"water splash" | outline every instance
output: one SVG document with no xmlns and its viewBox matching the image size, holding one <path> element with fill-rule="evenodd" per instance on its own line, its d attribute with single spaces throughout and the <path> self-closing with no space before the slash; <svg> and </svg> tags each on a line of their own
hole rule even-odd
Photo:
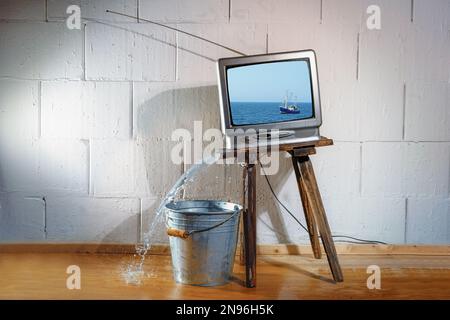
<svg viewBox="0 0 450 320">
<path fill-rule="evenodd" d="M 144 271 L 144 263 L 147 254 L 153 244 L 153 237 L 158 226 L 162 225 L 165 230 L 165 208 L 168 203 L 174 202 L 179 192 L 184 189 L 188 182 L 193 182 L 196 175 L 201 170 L 215 163 L 219 159 L 219 155 L 217 154 L 204 159 L 202 163 L 195 164 L 188 169 L 176 182 L 169 191 L 161 202 L 156 211 L 155 217 L 150 224 L 147 232 L 143 236 L 143 244 L 136 244 L 136 252 L 133 257 L 133 261 L 121 269 L 122 277 L 127 284 L 136 285 L 141 285 L 144 278 L 155 277 L 153 270 L 149 273 Z"/>
</svg>

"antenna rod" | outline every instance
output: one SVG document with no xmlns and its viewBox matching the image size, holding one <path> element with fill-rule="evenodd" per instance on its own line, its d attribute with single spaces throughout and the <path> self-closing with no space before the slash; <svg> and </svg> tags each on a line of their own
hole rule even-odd
<svg viewBox="0 0 450 320">
<path fill-rule="evenodd" d="M 110 10 L 107 9 L 106 12 L 127 17 L 136 19 L 144 21 L 153 24 L 166 28 L 185 34 L 190 36 L 207 42 L 211 44 L 215 45 L 233 52 L 240 55 L 245 56 L 246 56 L 246 54 L 231 48 L 218 43 L 199 36 L 187 32 L 176 28 L 165 25 L 160 23 L 134 16 Z"/>
</svg>

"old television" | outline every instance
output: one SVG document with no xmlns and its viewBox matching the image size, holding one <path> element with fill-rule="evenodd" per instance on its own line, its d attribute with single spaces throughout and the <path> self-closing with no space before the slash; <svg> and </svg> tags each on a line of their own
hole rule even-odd
<svg viewBox="0 0 450 320">
<path fill-rule="evenodd" d="M 221 113 L 221 127 L 226 139 L 226 148 L 239 148 L 242 141 L 242 136 L 258 135 L 262 134 L 271 136 L 275 131 L 277 139 L 269 139 L 272 143 L 283 144 L 315 140 L 320 139 L 319 128 L 322 122 L 316 56 L 314 50 L 303 50 L 301 51 L 276 53 L 219 59 L 217 63 L 218 70 L 219 90 Z"/>
</svg>

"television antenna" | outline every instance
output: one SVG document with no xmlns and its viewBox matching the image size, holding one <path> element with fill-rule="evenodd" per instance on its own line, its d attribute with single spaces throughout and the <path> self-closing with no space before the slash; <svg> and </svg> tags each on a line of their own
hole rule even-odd
<svg viewBox="0 0 450 320">
<path fill-rule="evenodd" d="M 144 21 L 155 25 L 175 31 L 182 33 L 195 38 L 209 43 L 225 49 L 237 54 L 244 56 L 246 56 L 246 54 L 234 49 L 216 42 L 197 35 L 170 26 L 150 20 L 119 12 L 114 11 L 107 9 L 106 12 L 109 13 L 122 16 Z"/>
</svg>

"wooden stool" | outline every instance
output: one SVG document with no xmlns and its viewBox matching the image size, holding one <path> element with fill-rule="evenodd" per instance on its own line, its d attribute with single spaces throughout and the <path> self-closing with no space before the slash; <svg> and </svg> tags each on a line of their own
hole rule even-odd
<svg viewBox="0 0 450 320">
<path fill-rule="evenodd" d="M 333 140 L 321 136 L 321 140 L 285 145 L 281 145 L 278 150 L 290 152 L 298 186 L 314 256 L 317 260 L 321 258 L 321 250 L 319 240 L 319 233 L 324 248 L 333 277 L 336 282 L 343 282 L 343 277 L 336 251 L 314 172 L 309 156 L 316 153 L 316 147 L 328 146 L 333 144 Z M 243 240 L 241 237 L 241 263 L 245 264 L 246 282 L 247 287 L 256 287 L 256 169 L 255 164 L 248 161 L 248 154 L 249 150 L 245 150 L 246 154 L 246 165 L 244 171 L 244 193 L 243 236 Z"/>
</svg>

